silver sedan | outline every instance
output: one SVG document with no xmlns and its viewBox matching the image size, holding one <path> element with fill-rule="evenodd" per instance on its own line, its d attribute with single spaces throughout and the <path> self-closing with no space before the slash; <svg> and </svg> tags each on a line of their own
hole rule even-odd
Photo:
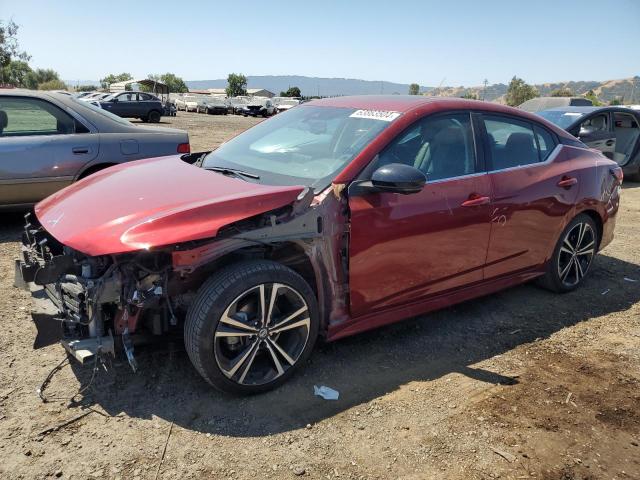
<svg viewBox="0 0 640 480">
<path fill-rule="evenodd" d="M 0 208 L 27 207 L 80 179 L 109 166 L 135 160 L 190 152 L 188 133 L 180 130 L 165 128 L 136 126 L 128 121 L 103 110 L 91 104 L 66 95 L 25 90 L 0 90 Z"/>
</svg>

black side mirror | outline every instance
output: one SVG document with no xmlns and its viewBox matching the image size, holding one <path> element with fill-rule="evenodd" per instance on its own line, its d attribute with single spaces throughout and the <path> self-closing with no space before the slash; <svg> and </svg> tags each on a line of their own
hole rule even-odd
<svg viewBox="0 0 640 480">
<path fill-rule="evenodd" d="M 111 100 L 112 103 L 116 103 L 118 102 L 118 98 L 116 97 L 115 97 L 112 99 Z"/>
<path fill-rule="evenodd" d="M 380 167 L 372 173 L 371 183 L 372 187 L 379 191 L 403 194 L 411 194 L 420 192 L 426 183 L 427 178 L 421 171 L 412 166 L 397 163 L 393 163 Z"/>
</svg>

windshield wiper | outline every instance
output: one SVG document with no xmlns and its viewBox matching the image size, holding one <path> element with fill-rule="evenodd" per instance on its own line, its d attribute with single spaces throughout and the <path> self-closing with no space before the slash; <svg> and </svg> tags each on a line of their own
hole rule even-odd
<svg viewBox="0 0 640 480">
<path fill-rule="evenodd" d="M 225 167 L 205 167 L 205 169 L 216 172 L 226 175 L 233 175 L 241 177 L 251 178 L 252 179 L 259 180 L 260 176 L 251 173 Z"/>
</svg>

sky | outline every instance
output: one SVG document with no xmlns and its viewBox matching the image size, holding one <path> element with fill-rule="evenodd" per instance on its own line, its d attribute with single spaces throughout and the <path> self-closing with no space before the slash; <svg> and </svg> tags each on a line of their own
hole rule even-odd
<svg viewBox="0 0 640 480">
<path fill-rule="evenodd" d="M 19 43 L 32 57 L 32 67 L 54 68 L 64 80 L 96 80 L 110 73 L 128 72 L 137 78 L 171 71 L 186 80 L 224 79 L 230 71 L 252 75 L 296 75 L 351 78 L 421 84 L 425 86 L 476 86 L 486 79 L 491 83 L 507 83 L 515 74 L 531 83 L 577 80 L 606 80 L 640 75 L 640 0 L 486 0 L 482 1 L 452 0 L 396 0 L 252 1 L 130 1 L 111 0 L 105 3 L 68 0 L 62 1 L 0 0 L 0 20 L 12 19 L 20 26 Z"/>
</svg>

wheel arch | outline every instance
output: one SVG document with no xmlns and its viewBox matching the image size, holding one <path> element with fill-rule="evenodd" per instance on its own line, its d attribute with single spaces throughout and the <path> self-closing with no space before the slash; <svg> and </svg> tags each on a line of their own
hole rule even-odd
<svg viewBox="0 0 640 480">
<path fill-rule="evenodd" d="M 597 250 L 599 250 L 600 245 L 602 241 L 603 231 L 604 227 L 604 223 L 603 219 L 601 215 L 597 210 L 588 208 L 577 212 L 576 216 L 582 214 L 589 216 L 594 222 L 596 226 L 597 230 L 598 238 L 598 246 Z"/>
</svg>

